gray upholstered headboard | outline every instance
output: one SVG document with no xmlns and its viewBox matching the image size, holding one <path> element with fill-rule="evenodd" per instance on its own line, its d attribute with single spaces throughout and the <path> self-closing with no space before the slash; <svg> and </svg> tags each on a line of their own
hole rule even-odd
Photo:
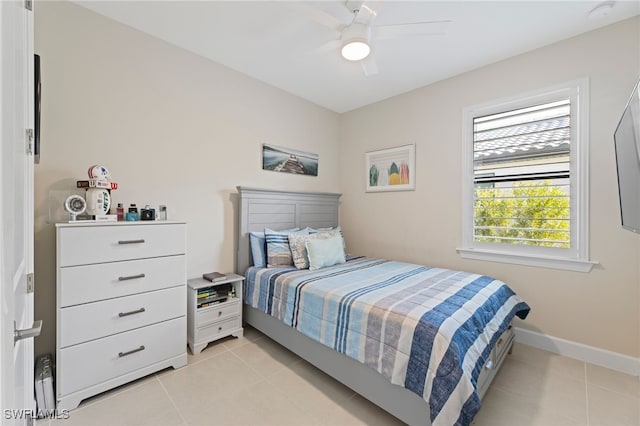
<svg viewBox="0 0 640 426">
<path fill-rule="evenodd" d="M 249 239 L 249 232 L 262 231 L 266 228 L 277 230 L 299 227 L 333 227 L 339 225 L 339 193 L 303 192 L 259 189 L 238 186 L 238 219 L 236 273 L 243 274 L 251 262 Z"/>
</svg>

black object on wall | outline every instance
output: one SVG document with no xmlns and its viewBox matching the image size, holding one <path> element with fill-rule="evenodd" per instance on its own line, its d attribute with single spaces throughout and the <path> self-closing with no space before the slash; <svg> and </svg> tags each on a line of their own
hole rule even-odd
<svg viewBox="0 0 640 426">
<path fill-rule="evenodd" d="M 40 163 L 40 147 L 41 109 L 41 79 L 40 60 L 40 56 L 34 53 L 34 97 L 35 95 L 34 104 L 34 163 Z"/>
</svg>

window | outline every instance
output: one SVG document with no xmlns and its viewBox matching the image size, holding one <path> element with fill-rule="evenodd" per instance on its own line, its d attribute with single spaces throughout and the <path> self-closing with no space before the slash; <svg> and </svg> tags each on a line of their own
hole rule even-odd
<svg viewBox="0 0 640 426">
<path fill-rule="evenodd" d="M 580 81 L 518 97 L 464 109 L 463 163 L 463 247 L 458 250 L 462 257 L 565 269 L 587 272 L 595 262 L 588 261 L 587 230 L 587 189 L 588 117 L 587 80 Z"/>
</svg>

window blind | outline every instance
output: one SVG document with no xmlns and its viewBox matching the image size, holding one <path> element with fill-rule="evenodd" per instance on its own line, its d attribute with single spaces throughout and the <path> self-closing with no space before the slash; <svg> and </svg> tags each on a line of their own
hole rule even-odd
<svg viewBox="0 0 640 426">
<path fill-rule="evenodd" d="M 475 241 L 499 243 L 568 248 L 570 244 L 571 210 L 570 199 L 571 104 L 569 99 L 473 118 L 474 183 L 474 226 L 473 233 Z"/>
</svg>

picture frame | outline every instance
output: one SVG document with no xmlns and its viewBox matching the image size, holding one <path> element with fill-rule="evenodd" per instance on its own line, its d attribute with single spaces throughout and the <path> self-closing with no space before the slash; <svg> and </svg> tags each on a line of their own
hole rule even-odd
<svg viewBox="0 0 640 426">
<path fill-rule="evenodd" d="M 366 192 L 402 191 L 415 190 L 415 144 L 410 144 L 391 148 L 367 152 L 365 154 L 365 166 Z"/>
<path fill-rule="evenodd" d="M 311 176 L 318 176 L 319 158 L 318 154 L 288 148 L 264 143 L 262 146 L 262 169 L 271 171 Z"/>
</svg>

